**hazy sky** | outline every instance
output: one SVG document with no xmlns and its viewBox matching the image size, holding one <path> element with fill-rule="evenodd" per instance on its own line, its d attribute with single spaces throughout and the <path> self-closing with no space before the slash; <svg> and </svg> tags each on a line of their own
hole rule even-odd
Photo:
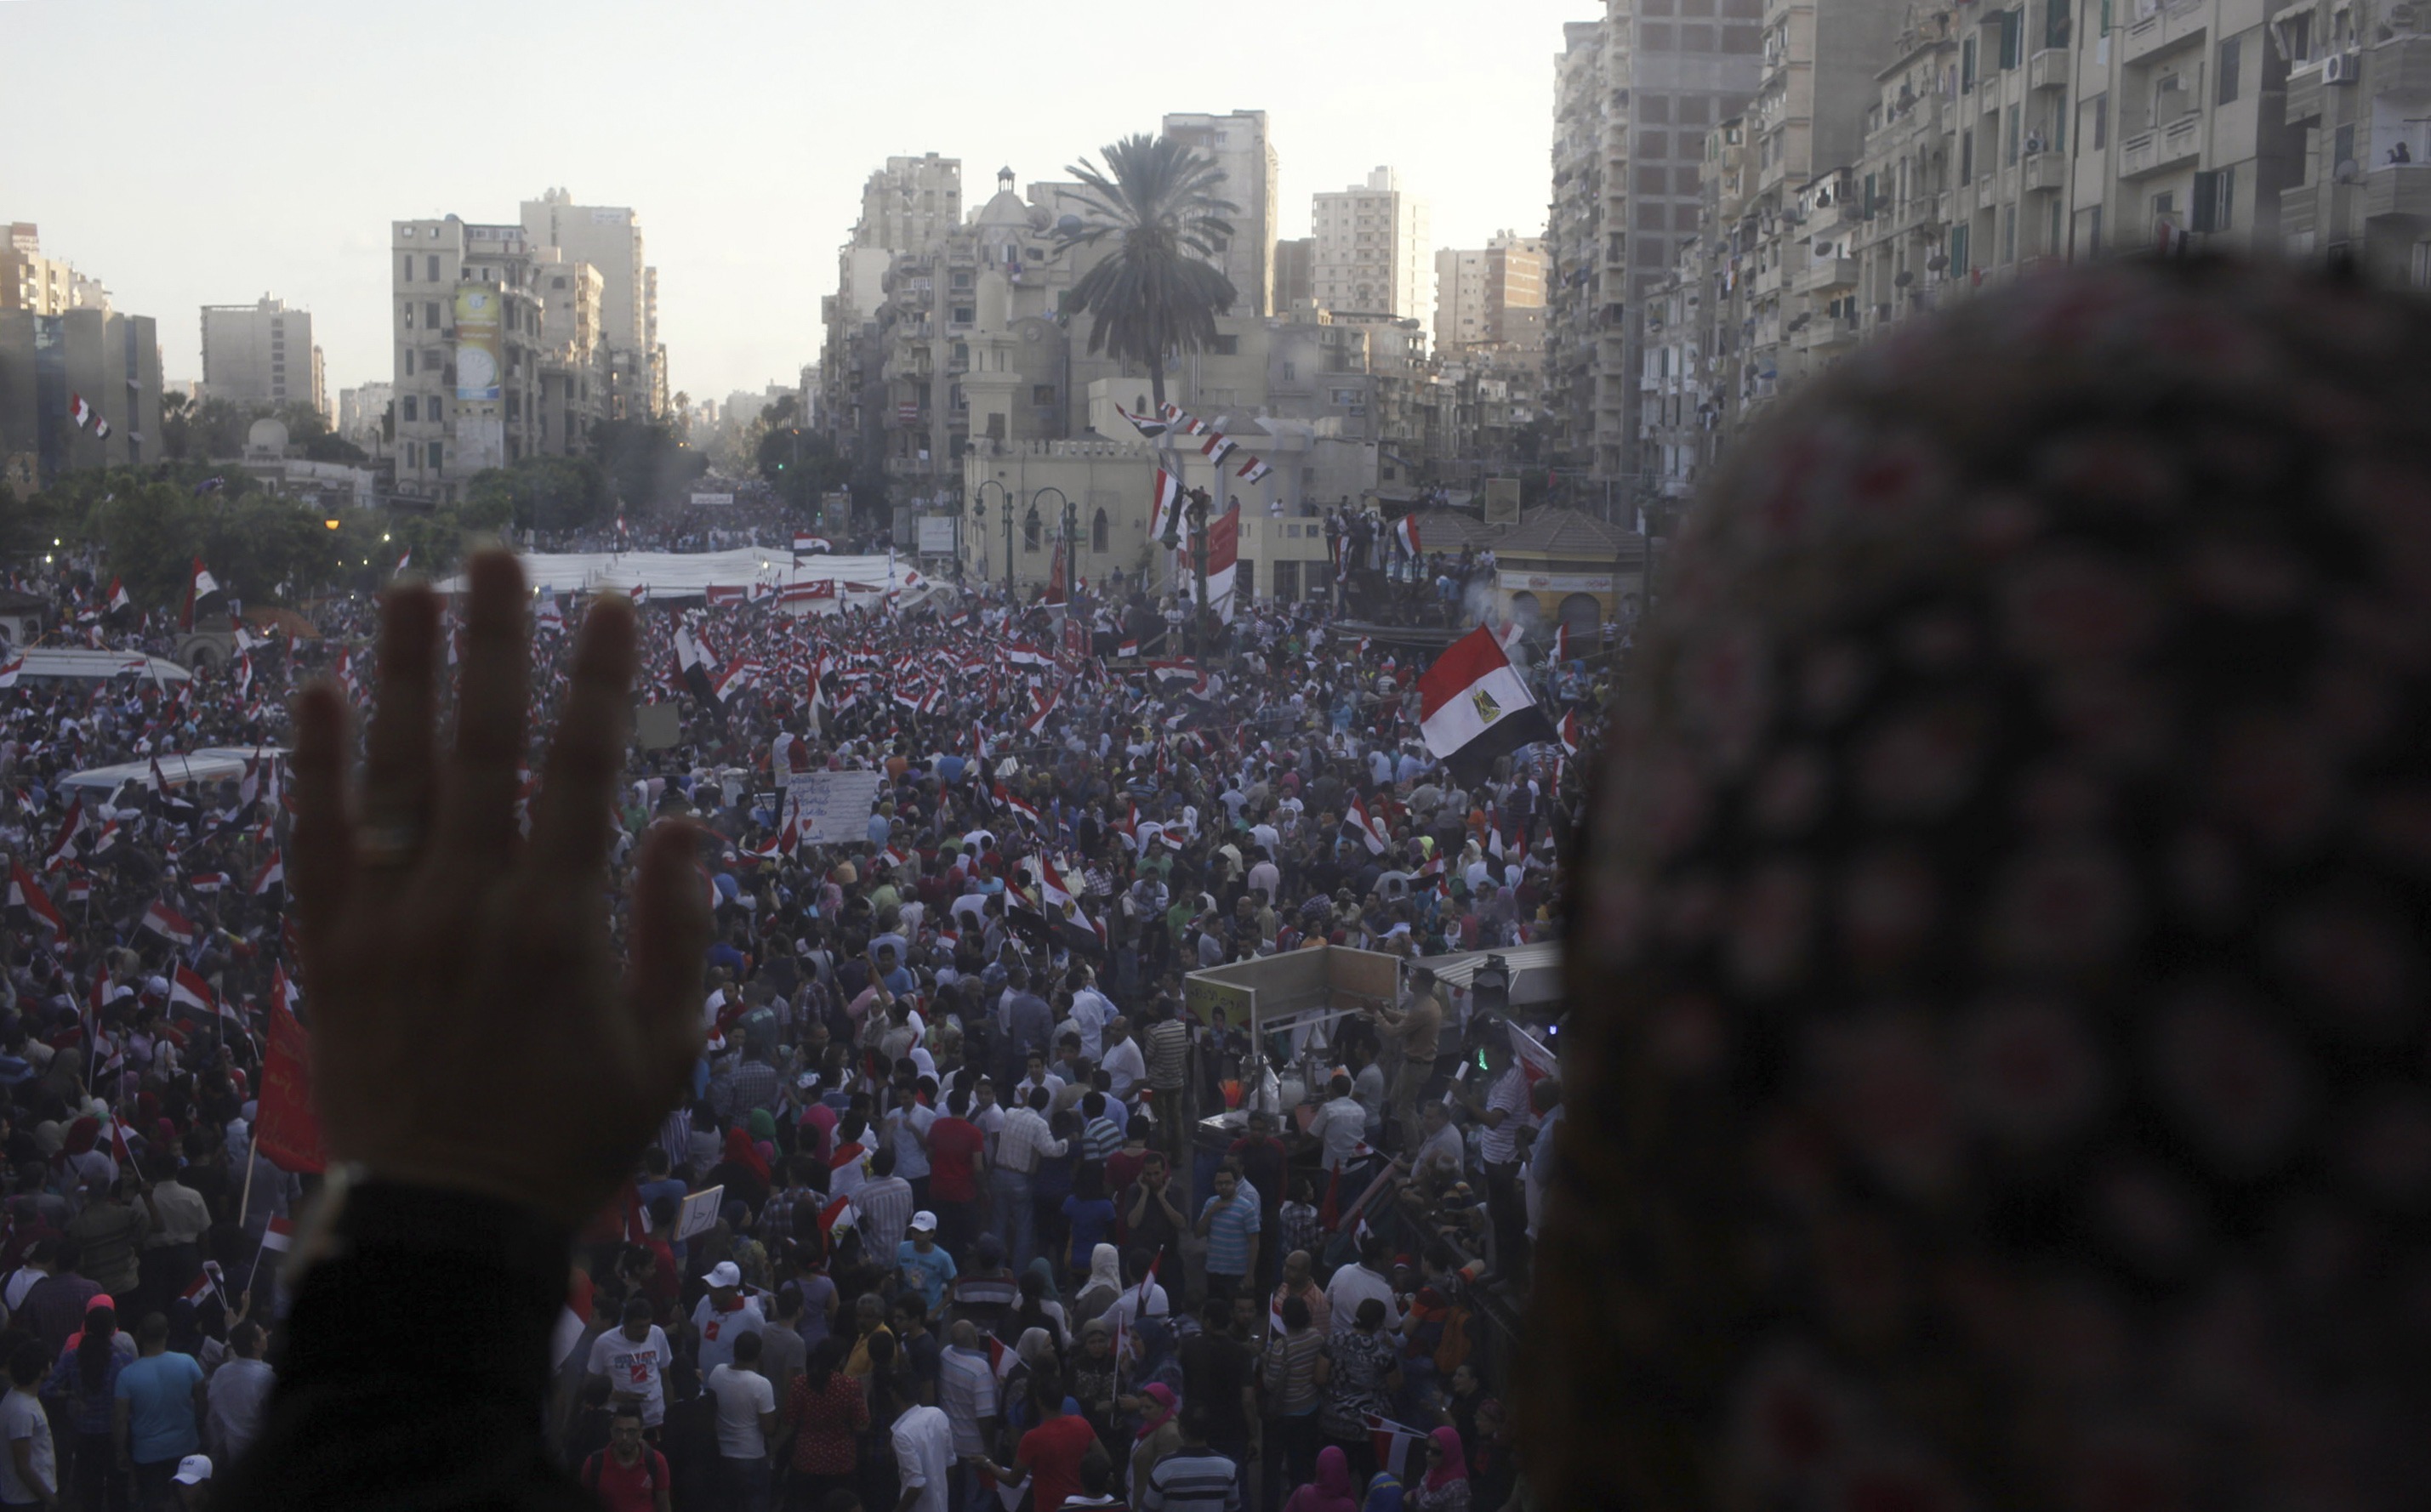
<svg viewBox="0 0 2431 1512">
<path fill-rule="evenodd" d="M 1384 163 L 1431 204 L 1437 245 L 1477 245 L 1500 227 L 1540 233 L 1549 193 L 1551 81 L 1563 22 L 1600 14 L 1599 0 L 1248 0 L 1198 9 L 1054 0 L 848 5 L 823 0 L 0 0 L 9 131 L 0 134 L 0 220 L 37 223 L 44 251 L 106 282 L 117 308 L 157 318 L 166 377 L 200 378 L 198 307 L 277 295 L 312 311 L 331 390 L 389 376 L 387 236 L 391 219 L 454 212 L 471 221 L 513 222 L 520 200 L 562 184 L 582 203 L 635 207 L 660 275 L 661 329 L 676 387 L 707 398 L 793 377 L 819 350 L 819 310 L 867 174 L 888 156 L 936 152 L 963 159 L 966 203 L 981 205 L 1004 164 L 1026 185 L 1172 110 L 1266 109 L 1281 162 L 1282 236 L 1306 235 L 1312 192 L 1345 187 Z"/>
</svg>

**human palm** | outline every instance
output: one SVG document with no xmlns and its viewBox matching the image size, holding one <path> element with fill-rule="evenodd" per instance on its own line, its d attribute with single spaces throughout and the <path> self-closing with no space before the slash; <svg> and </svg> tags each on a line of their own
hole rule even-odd
<svg viewBox="0 0 2431 1512">
<path fill-rule="evenodd" d="M 348 706 L 327 683 L 307 689 L 296 706 L 296 903 L 318 1105 L 332 1155 L 378 1177 L 479 1192 L 534 1206 L 570 1226 L 589 1218 L 627 1172 L 634 1152 L 681 1093 L 700 1042 L 696 1007 L 709 924 L 686 826 L 659 824 L 639 848 L 621 981 L 611 954 L 608 846 L 635 660 L 634 612 L 617 597 L 594 601 L 576 643 L 570 685 L 526 840 L 514 816 L 527 738 L 528 596 L 512 556 L 491 551 L 470 560 L 466 645 L 453 751 L 438 752 L 438 602 L 427 588 L 402 587 L 386 595 L 378 646 L 378 695 L 360 792 L 347 777 Z"/>
</svg>

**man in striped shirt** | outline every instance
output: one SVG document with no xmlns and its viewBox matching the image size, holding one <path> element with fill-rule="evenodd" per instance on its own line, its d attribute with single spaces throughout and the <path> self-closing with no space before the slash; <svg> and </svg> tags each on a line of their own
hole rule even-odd
<svg viewBox="0 0 2431 1512">
<path fill-rule="evenodd" d="M 904 1238 L 916 1205 L 912 1185 L 895 1173 L 895 1152 L 882 1148 L 870 1159 L 871 1175 L 853 1195 L 852 1202 L 857 1222 L 864 1241 L 864 1253 L 882 1263 L 891 1263 Z"/>
<path fill-rule="evenodd" d="M 1101 1163 L 1120 1150 L 1125 1138 L 1126 1129 L 1110 1115 L 1108 1099 L 1102 1090 L 1092 1089 L 1081 1099 L 1081 1107 L 1085 1121 L 1081 1138 L 1081 1154 L 1085 1160 Z"/>
<path fill-rule="evenodd" d="M 1262 1225 L 1258 1198 L 1253 1189 L 1245 1189 L 1238 1162 L 1227 1159 L 1213 1177 L 1213 1193 L 1204 1205 L 1195 1227 L 1207 1241 L 1205 1267 L 1208 1297 L 1229 1300 L 1240 1292 L 1248 1276 L 1254 1272 Z"/>
<path fill-rule="evenodd" d="M 1188 1402 L 1179 1415 L 1181 1449 L 1156 1465 L 1135 1498 L 1139 1512 L 1241 1512 L 1243 1504 L 1237 1484 L 1238 1468 L 1232 1459 L 1208 1448 L 1208 1417 L 1200 1403 Z"/>
<path fill-rule="evenodd" d="M 955 1321 L 949 1333 L 949 1346 L 939 1358 L 938 1401 L 947 1417 L 959 1469 L 958 1478 L 968 1483 L 954 1504 L 957 1507 L 976 1504 L 979 1498 L 976 1473 L 967 1461 L 987 1452 L 996 1430 L 999 1409 L 998 1382 L 987 1353 L 981 1346 L 976 1323 L 966 1319 Z"/>
<path fill-rule="evenodd" d="M 997 1232 L 1006 1239 L 1015 1272 L 1026 1269 L 1035 1250 L 1035 1218 L 1031 1187 L 1041 1157 L 1065 1155 L 1068 1141 L 1054 1137 L 1043 1115 L 1050 1097 L 1044 1087 L 1030 1089 L 1028 1105 L 1008 1108 L 998 1138 L 990 1187 L 995 1197 Z"/>
</svg>

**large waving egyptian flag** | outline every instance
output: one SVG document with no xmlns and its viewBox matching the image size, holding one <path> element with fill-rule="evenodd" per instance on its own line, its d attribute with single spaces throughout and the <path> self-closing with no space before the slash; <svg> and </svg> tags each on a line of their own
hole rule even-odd
<svg viewBox="0 0 2431 1512">
<path fill-rule="evenodd" d="M 1490 632 L 1482 625 L 1450 646 L 1418 680 L 1421 702 L 1421 733 L 1429 753 L 1445 761 L 1464 787 L 1472 785 L 1488 772 L 1494 759 L 1522 745 L 1556 739 L 1554 728 Z"/>
</svg>

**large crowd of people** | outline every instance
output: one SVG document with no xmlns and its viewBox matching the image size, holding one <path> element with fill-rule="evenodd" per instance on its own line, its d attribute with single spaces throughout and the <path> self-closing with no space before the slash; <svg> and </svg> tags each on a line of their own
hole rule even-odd
<svg viewBox="0 0 2431 1512">
<path fill-rule="evenodd" d="M 677 1508 L 1415 1507 L 1498 1512 L 1519 1503 L 1484 1303 L 1520 1292 L 1544 1170 L 1534 1134 L 1560 1112 L 1560 1090 L 1495 1013 L 1427 970 L 1428 958 L 1556 939 L 1581 777 L 1559 742 L 1523 748 L 1476 783 L 1456 782 L 1418 739 L 1417 654 L 1340 630 L 1325 604 L 1246 606 L 1194 656 L 1134 656 L 1143 638 L 1172 653 L 1196 639 L 1186 614 L 1132 586 L 1054 609 L 976 591 L 909 610 L 885 599 L 804 619 L 759 604 L 650 603 L 641 614 L 642 694 L 672 716 L 641 723 L 612 823 L 620 901 L 644 832 L 668 818 L 695 825 L 715 922 L 701 1016 L 709 1051 L 621 1196 L 582 1236 L 555 1360 L 551 1440 L 567 1471 L 611 1506 Z M 258 1148 L 272 1019 L 313 1016 L 289 919 L 289 696 L 317 675 L 368 705 L 375 603 L 344 598 L 255 633 L 191 678 L 19 679 L 0 693 L 0 845 L 12 884 L 0 1068 L 10 1170 L 0 1359 L 16 1382 L 0 1432 L 44 1454 L 0 1457 L 0 1500 L 173 1505 L 247 1444 L 280 1353 L 279 1253 L 320 1182 Z M 1188 972 L 1325 944 L 1394 957 L 1398 987 L 1333 1025 L 1331 1080 L 1294 1108 L 1273 1095 L 1294 1047 L 1190 1001 Z M 86 559 L 36 580 L 61 641 L 170 649 L 162 621 L 109 611 L 107 564 Z M 535 601 L 532 722 L 545 732 L 562 707 L 578 602 Z M 824 774 L 860 773 L 875 792 L 840 836 L 796 800 Z M 1553 715 L 1604 696 L 1601 667 L 1584 661 L 1529 672 Z M 238 775 L 189 782 L 177 757 L 207 747 L 257 753 Z M 122 763 L 129 779 L 101 788 L 66 779 Z M 711 545 L 696 521 L 651 539 Z"/>
</svg>

